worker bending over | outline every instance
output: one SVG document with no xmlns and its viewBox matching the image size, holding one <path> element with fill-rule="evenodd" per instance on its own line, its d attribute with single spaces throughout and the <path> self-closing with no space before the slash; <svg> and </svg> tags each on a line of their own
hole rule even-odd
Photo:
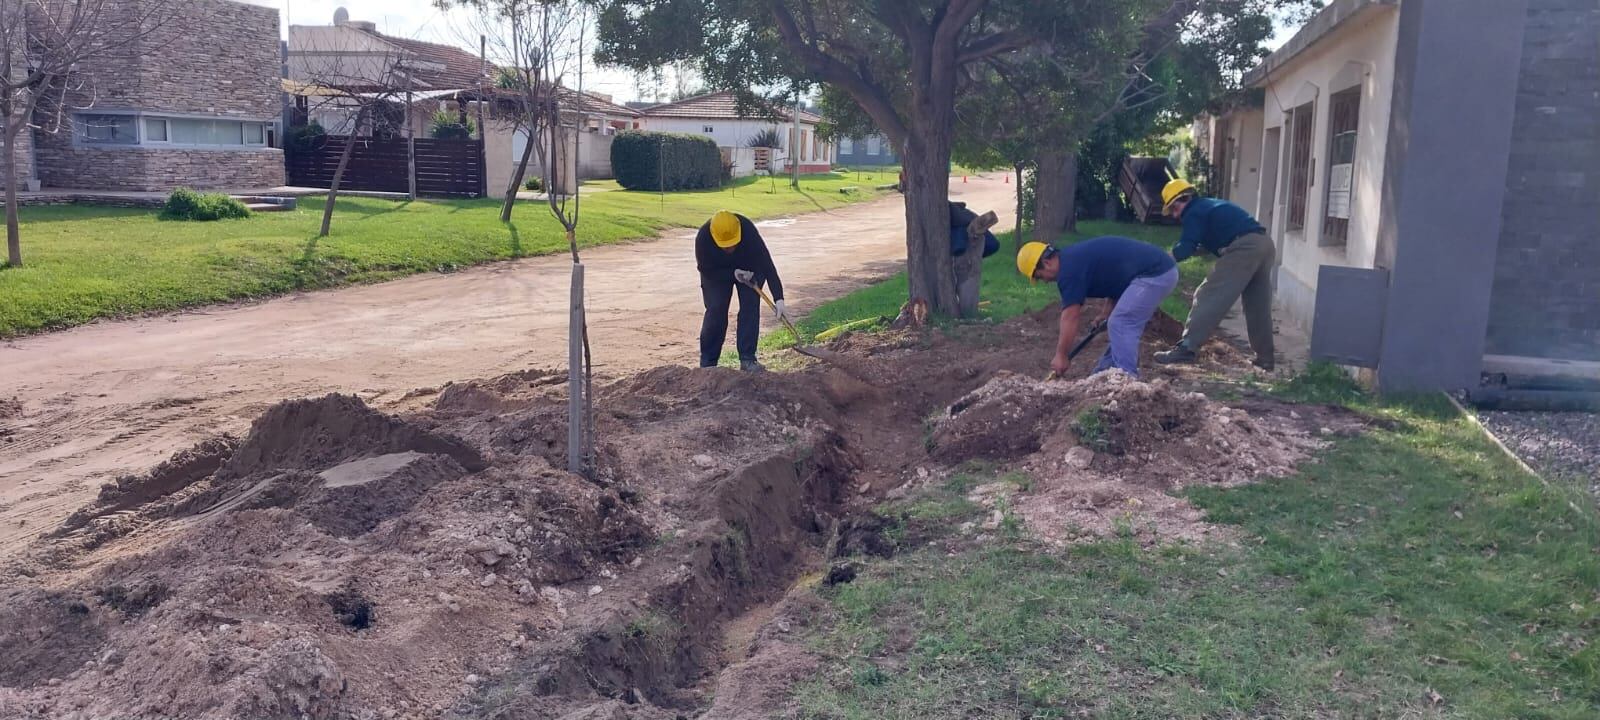
<svg viewBox="0 0 1600 720">
<path fill-rule="evenodd" d="M 1274 368 L 1274 349 L 1272 319 L 1272 276 L 1277 251 L 1273 242 L 1259 222 L 1241 207 L 1220 199 L 1199 197 L 1193 185 L 1181 179 L 1173 179 L 1162 189 L 1164 212 L 1182 222 L 1182 236 L 1172 252 L 1173 258 L 1180 262 L 1192 256 L 1197 250 L 1210 252 L 1219 258 L 1207 277 L 1196 290 L 1191 311 L 1182 339 L 1172 349 L 1155 354 L 1156 361 L 1162 363 L 1193 363 L 1198 351 L 1214 331 L 1234 302 L 1242 299 L 1250 347 L 1255 354 L 1254 365 L 1268 371 Z"/>
<path fill-rule="evenodd" d="M 769 289 L 780 319 L 787 318 L 782 285 L 767 246 L 753 223 L 743 216 L 722 209 L 701 227 L 696 237 L 695 250 L 705 311 L 699 339 L 701 368 L 717 366 L 725 339 L 731 298 L 736 288 L 740 299 L 736 331 L 736 345 L 742 371 L 760 371 L 764 369 L 757 360 L 756 353 L 759 330 L 761 302 L 756 289 L 765 284 Z"/>
<path fill-rule="evenodd" d="M 1144 328 L 1162 301 L 1177 286 L 1178 274 L 1175 261 L 1161 248 L 1129 238 L 1105 235 L 1062 248 L 1056 248 L 1041 242 L 1029 242 L 1022 247 L 1017 258 L 1018 271 L 1033 280 L 1056 281 L 1063 307 L 1059 323 L 1060 334 L 1051 367 L 1052 374 L 1064 374 L 1070 366 L 1069 350 L 1078 334 L 1083 303 L 1089 298 L 1105 298 L 1108 304 L 1098 321 L 1105 323 L 1109 333 L 1109 345 L 1093 372 L 1115 367 L 1137 377 L 1140 341 Z"/>
<path fill-rule="evenodd" d="M 999 241 L 989 230 L 997 219 L 993 211 L 981 215 L 967 208 L 965 202 L 949 201 L 950 228 L 952 256 L 961 256 L 969 249 L 971 238 L 981 236 L 983 241 L 982 257 L 987 258 L 999 250 Z"/>
</svg>

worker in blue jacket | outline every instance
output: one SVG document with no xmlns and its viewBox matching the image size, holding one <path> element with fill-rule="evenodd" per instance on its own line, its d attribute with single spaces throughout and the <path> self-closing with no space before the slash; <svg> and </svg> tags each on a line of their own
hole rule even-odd
<svg viewBox="0 0 1600 720">
<path fill-rule="evenodd" d="M 736 344 L 741 370 L 757 372 L 764 370 L 756 355 L 759 331 L 761 301 L 756 289 L 764 285 L 770 290 L 778 320 L 787 320 L 783 287 L 769 251 L 759 231 L 747 217 L 722 209 L 700 228 L 695 239 L 695 253 L 705 309 L 699 340 L 701 367 L 715 367 L 718 363 L 725 340 L 732 297 L 736 292 L 739 299 L 736 330 Z"/>
<path fill-rule="evenodd" d="M 1200 197 L 1192 184 L 1180 179 L 1172 179 L 1162 190 L 1164 213 L 1181 220 L 1182 234 L 1171 255 L 1179 263 L 1199 252 L 1211 252 L 1219 259 L 1195 293 L 1189 319 L 1181 340 L 1173 348 L 1155 354 L 1156 361 L 1162 363 L 1194 363 L 1199 349 L 1206 342 L 1234 302 L 1242 300 L 1250 346 L 1255 355 L 1254 365 L 1270 372 L 1275 365 L 1272 320 L 1273 287 L 1272 280 L 1277 250 L 1273 242 L 1259 222 L 1241 207 L 1221 199 Z"/>
<path fill-rule="evenodd" d="M 967 208 L 965 203 L 952 201 L 949 204 L 950 228 L 952 256 L 960 256 L 967 251 L 972 236 L 978 232 L 983 232 L 983 248 L 982 257 L 987 258 L 999 250 L 999 242 L 984 224 L 977 222 L 982 218 L 992 218 L 992 215 L 982 216 Z"/>
</svg>

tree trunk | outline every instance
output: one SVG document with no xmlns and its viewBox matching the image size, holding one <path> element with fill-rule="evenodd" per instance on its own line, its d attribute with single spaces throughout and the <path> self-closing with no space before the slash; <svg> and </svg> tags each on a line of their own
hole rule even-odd
<svg viewBox="0 0 1600 720">
<path fill-rule="evenodd" d="M 20 245 L 20 233 L 18 215 L 18 208 L 15 147 L 17 138 L 11 135 L 7 126 L 0 134 L 5 138 L 4 158 L 5 202 L 6 227 L 8 254 L 8 266 L 13 267 L 21 267 L 23 263 Z"/>
<path fill-rule="evenodd" d="M 533 152 L 538 143 L 531 132 L 525 147 L 507 190 L 501 211 L 500 218 L 502 223 L 510 222 L 517 195 L 524 181 L 527 167 Z M 546 194 L 552 191 L 549 187 L 545 187 Z"/>
<path fill-rule="evenodd" d="M 1013 237 L 1013 243 L 1016 251 L 1020 252 L 1021 246 L 1024 242 L 1022 230 L 1024 197 L 1023 192 L 1023 177 L 1024 163 L 1018 163 L 1014 166 L 1015 176 L 1016 209 L 1015 216 L 1015 227 Z"/>
<path fill-rule="evenodd" d="M 903 163 L 905 178 L 904 192 L 907 223 L 907 267 L 910 300 L 925 300 L 932 312 L 955 317 L 961 316 L 961 308 L 957 298 L 955 268 L 950 249 L 948 190 L 951 143 L 949 134 L 926 133 L 921 137 L 907 143 Z"/>
<path fill-rule="evenodd" d="M 361 118 L 359 114 L 351 135 L 347 137 L 346 146 L 341 153 L 339 162 L 328 193 L 326 197 L 319 237 L 329 236 L 336 199 L 343 175 L 348 165 L 354 146 L 358 139 L 356 134 L 359 130 Z"/>
<path fill-rule="evenodd" d="M 1032 239 L 1045 242 L 1054 242 L 1065 232 L 1075 228 L 1075 197 L 1077 166 L 1077 157 L 1075 152 L 1046 151 L 1038 154 L 1035 166 L 1035 213 Z"/>
</svg>

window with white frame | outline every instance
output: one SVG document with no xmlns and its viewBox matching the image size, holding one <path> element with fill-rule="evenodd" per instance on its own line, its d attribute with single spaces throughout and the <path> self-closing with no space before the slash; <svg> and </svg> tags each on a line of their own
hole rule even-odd
<svg viewBox="0 0 1600 720">
<path fill-rule="evenodd" d="M 163 147 L 263 147 L 267 145 L 267 123 L 255 121 L 207 118 L 191 118 L 141 114 L 82 114 L 78 116 L 79 140 L 85 144 L 100 145 L 129 145 Z"/>
<path fill-rule="evenodd" d="M 872 156 L 877 156 L 881 154 L 881 139 L 877 136 L 869 136 L 866 141 L 867 155 Z"/>
<path fill-rule="evenodd" d="M 843 137 L 839 139 L 838 144 L 839 151 L 841 155 L 850 155 L 854 152 L 852 139 L 847 137 Z"/>
<path fill-rule="evenodd" d="M 705 133 L 714 133 L 714 126 L 710 125 L 703 125 L 702 131 Z"/>
</svg>

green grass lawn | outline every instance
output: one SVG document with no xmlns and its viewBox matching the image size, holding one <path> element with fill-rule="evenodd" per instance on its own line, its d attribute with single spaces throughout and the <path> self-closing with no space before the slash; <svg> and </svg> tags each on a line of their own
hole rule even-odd
<svg viewBox="0 0 1600 720">
<path fill-rule="evenodd" d="M 997 542 L 959 554 L 928 547 L 869 562 L 855 582 L 822 592 L 833 610 L 831 621 L 810 639 L 831 670 L 799 687 L 795 699 L 805 718 L 1306 718 L 1595 718 L 1600 714 L 1600 523 L 1591 509 L 1571 509 L 1572 493 L 1523 474 L 1441 398 L 1376 404 L 1347 388 L 1330 391 L 1315 381 L 1288 394 L 1346 398 L 1386 421 L 1385 427 L 1343 441 L 1296 476 L 1233 489 L 1198 489 L 1188 494 L 1216 522 L 1238 526 L 1246 539 L 1238 545 L 1141 547 L 1130 539 L 1103 540 L 1052 555 L 1033 548 L 1007 518 Z M 949 488 L 885 508 L 888 515 L 935 533 L 983 513 L 961 497 L 982 476 L 956 479 Z"/>
<path fill-rule="evenodd" d="M 1002 249 L 984 261 L 981 297 L 984 304 L 981 308 L 981 321 L 1001 321 L 1060 301 L 1052 283 L 1031 283 L 1016 271 L 1013 234 L 998 234 Z M 872 318 L 892 319 L 906 300 L 908 291 L 904 272 L 888 279 L 818 306 L 795 324 L 808 343 L 818 334 L 841 325 Z M 1156 226 L 1106 221 L 1080 221 L 1078 231 L 1063 237 L 1063 243 L 1070 243 L 1102 235 L 1121 235 L 1145 241 L 1170 249 L 1179 238 L 1176 226 Z M 1181 277 L 1178 291 L 1164 301 L 1161 308 L 1180 320 L 1187 320 L 1190 296 L 1211 266 L 1210 259 L 1194 258 L 1179 264 Z M 769 328 L 759 344 L 764 351 L 783 349 L 794 345 L 793 336 L 781 328 Z M 736 361 L 736 354 L 728 354 L 723 360 Z"/>
<path fill-rule="evenodd" d="M 305 198 L 295 212 L 259 214 L 249 219 L 201 223 L 159 221 L 156 211 L 73 206 L 25 208 L 21 211 L 24 267 L 0 270 L 0 337 L 71 326 L 99 318 L 168 310 L 351 283 L 378 281 L 420 272 L 453 270 L 483 262 L 565 251 L 564 234 L 542 202 L 520 203 L 509 226 L 498 222 L 498 200 L 396 202 L 361 198 L 342 199 L 338 204 L 330 238 L 315 238 L 321 211 L 320 198 Z M 579 240 L 588 246 L 650 236 L 665 228 L 698 225 L 717 209 L 729 208 L 753 217 L 767 217 L 829 209 L 882 195 L 873 186 L 894 180 L 892 173 L 865 174 L 874 183 L 843 175 L 804 176 L 798 192 L 782 181 L 746 178 L 723 190 L 659 194 L 616 191 L 584 195 Z"/>
</svg>

